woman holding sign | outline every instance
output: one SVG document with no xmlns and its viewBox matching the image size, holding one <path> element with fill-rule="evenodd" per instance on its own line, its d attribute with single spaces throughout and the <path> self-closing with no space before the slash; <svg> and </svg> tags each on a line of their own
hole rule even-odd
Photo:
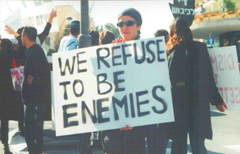
<svg viewBox="0 0 240 154">
<path fill-rule="evenodd" d="M 172 147 L 171 154 L 187 154 L 187 135 L 189 132 L 191 146 L 193 154 L 208 154 L 204 144 L 204 139 L 212 139 L 212 131 L 210 117 L 210 113 L 209 102 L 217 107 L 219 111 L 224 112 L 227 107 L 220 95 L 214 81 L 212 69 L 206 45 L 202 43 L 193 41 L 192 33 L 186 21 L 181 18 L 177 18 L 171 23 L 169 40 L 166 45 L 169 62 L 169 71 L 172 90 L 173 103 L 174 111 L 175 121 L 172 125 L 171 135 L 172 141 Z"/>
<path fill-rule="evenodd" d="M 145 141 L 146 131 L 144 126 L 140 127 L 135 127 L 133 128 L 128 126 L 125 128 L 114 130 L 103 131 L 102 134 L 102 138 L 104 151 L 108 153 L 109 154 L 145 154 Z M 133 8 L 129 8 L 120 13 L 118 17 L 118 21 L 117 25 L 119 28 L 120 33 L 123 39 L 118 39 L 115 41 L 112 42 L 114 43 L 119 43 L 127 41 L 136 40 L 140 38 L 140 31 L 142 23 L 142 20 L 141 15 L 137 10 Z"/>
</svg>

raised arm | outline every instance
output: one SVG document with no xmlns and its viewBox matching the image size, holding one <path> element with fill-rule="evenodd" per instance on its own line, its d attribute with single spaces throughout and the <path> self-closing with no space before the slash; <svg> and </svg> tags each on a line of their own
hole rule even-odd
<svg viewBox="0 0 240 154">
<path fill-rule="evenodd" d="M 15 39 L 16 38 L 19 36 L 21 36 L 10 27 L 9 26 L 5 26 L 5 31 L 9 33 L 7 34 L 11 34 L 14 35 Z"/>
<path fill-rule="evenodd" d="M 57 10 L 56 12 L 53 8 L 52 11 L 50 14 L 50 16 L 48 22 L 52 24 L 53 18 L 57 17 Z"/>
</svg>

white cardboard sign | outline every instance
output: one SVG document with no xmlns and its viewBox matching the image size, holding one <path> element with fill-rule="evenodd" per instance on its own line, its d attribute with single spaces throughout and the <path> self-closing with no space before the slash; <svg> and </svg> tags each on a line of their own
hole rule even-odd
<svg viewBox="0 0 240 154">
<path fill-rule="evenodd" d="M 56 135 L 58 136 L 105 130 L 116 129 L 124 127 L 128 125 L 132 127 L 160 123 L 173 122 L 174 118 L 171 93 L 167 60 L 164 37 L 156 38 L 105 45 L 101 46 L 97 46 L 58 53 L 53 54 L 53 71 L 54 93 L 56 128 Z"/>
</svg>

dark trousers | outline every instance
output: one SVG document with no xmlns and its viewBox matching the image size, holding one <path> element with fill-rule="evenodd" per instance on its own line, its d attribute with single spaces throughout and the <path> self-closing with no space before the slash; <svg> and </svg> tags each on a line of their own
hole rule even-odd
<svg viewBox="0 0 240 154">
<path fill-rule="evenodd" d="M 25 137 L 29 153 L 30 154 L 42 154 L 43 138 L 43 119 L 44 109 L 43 105 L 26 104 L 25 124 Z"/>
<path fill-rule="evenodd" d="M 167 146 L 169 140 L 166 134 L 167 131 L 165 125 L 167 124 L 161 124 L 157 125 L 156 124 L 147 126 L 148 127 L 147 134 L 147 141 L 148 153 L 151 154 L 166 154 L 166 150 Z"/>
<path fill-rule="evenodd" d="M 187 132 L 183 133 L 181 133 L 174 135 L 172 141 L 172 145 L 171 154 L 187 154 Z M 205 139 L 198 136 L 193 133 L 189 133 L 190 143 L 192 151 L 193 154 L 207 154 L 207 151 L 205 147 L 204 141 Z"/>
<path fill-rule="evenodd" d="M 120 129 L 103 131 L 101 136 L 102 138 L 103 147 L 104 151 L 108 153 L 109 154 L 145 154 L 145 134 L 146 136 L 145 126 L 140 126 L 142 127 L 135 127 L 131 130 L 126 130 L 122 131 L 118 130 Z"/>
<path fill-rule="evenodd" d="M 24 108 L 22 104 L 21 105 L 19 110 L 21 111 L 18 111 L 22 113 L 19 114 L 18 123 L 19 130 L 21 133 L 21 135 L 23 135 L 24 127 Z"/>
<path fill-rule="evenodd" d="M 80 137 L 79 144 L 79 148 L 80 154 L 92 154 L 91 148 L 90 146 L 91 140 L 90 142 L 91 133 L 83 133 L 85 134 L 80 134 L 79 137 Z"/>
<path fill-rule="evenodd" d="M 9 122 L 10 121 L 3 119 L 5 120 L 1 120 L 1 137 L 2 143 L 5 144 L 3 145 L 8 144 L 8 134 L 9 124 L 8 126 Z"/>
</svg>

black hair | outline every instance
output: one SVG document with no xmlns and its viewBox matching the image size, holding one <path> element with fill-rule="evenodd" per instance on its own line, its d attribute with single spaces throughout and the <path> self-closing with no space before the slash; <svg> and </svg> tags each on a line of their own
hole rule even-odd
<svg viewBox="0 0 240 154">
<path fill-rule="evenodd" d="M 32 27 L 25 27 L 23 31 L 23 36 L 26 35 L 29 37 L 27 38 L 31 41 L 34 41 L 35 43 L 37 35 L 37 31 L 36 28 Z"/>
<path fill-rule="evenodd" d="M 0 56 L 3 55 L 11 55 L 14 51 L 14 49 L 12 43 L 9 39 L 1 39 L 1 47 L 2 47 L 1 51 Z"/>
<path fill-rule="evenodd" d="M 112 32 L 108 30 L 105 30 L 101 32 L 100 35 L 99 40 L 99 44 L 107 44 L 112 43 L 113 40 L 115 40 L 115 36 Z"/>
<path fill-rule="evenodd" d="M 162 36 L 166 37 L 165 38 L 165 43 L 168 42 L 169 36 L 169 34 L 167 30 L 163 29 L 160 29 L 156 31 L 155 30 L 154 35 L 155 37 Z"/>
<path fill-rule="evenodd" d="M 91 30 L 89 34 L 90 34 L 92 38 L 91 37 L 92 43 L 92 45 L 99 45 L 99 32 L 95 30 Z"/>
</svg>

